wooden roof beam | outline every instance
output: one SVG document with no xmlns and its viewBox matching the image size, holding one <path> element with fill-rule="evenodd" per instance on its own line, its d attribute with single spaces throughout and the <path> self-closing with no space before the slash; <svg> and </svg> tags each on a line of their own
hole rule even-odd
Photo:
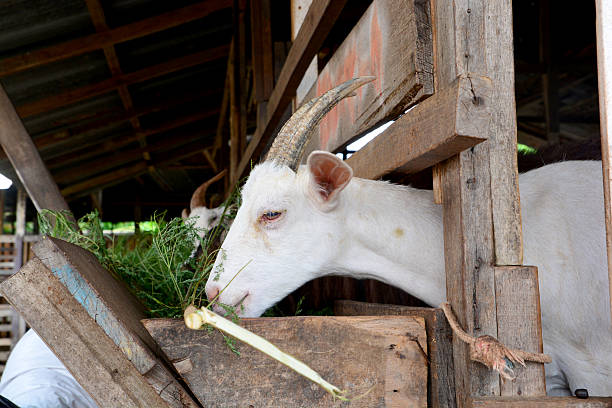
<svg viewBox="0 0 612 408">
<path fill-rule="evenodd" d="M 140 176 L 148 171 L 145 163 L 140 162 L 128 167 L 125 167 L 102 174 L 72 185 L 61 190 L 62 194 L 70 200 L 87 194 L 97 189 L 103 189 L 127 180 Z M 203 149 L 207 147 L 207 143 L 203 142 L 202 140 L 198 140 L 173 151 L 167 156 L 156 160 L 153 156 L 153 161 L 156 166 L 162 166 L 165 164 L 173 163 L 196 154 L 200 154 Z"/>
<path fill-rule="evenodd" d="M 70 153 L 55 157 L 51 159 L 46 159 L 47 166 L 51 169 L 59 168 L 80 161 L 93 157 L 107 151 L 114 151 L 138 140 L 140 136 L 136 134 L 127 136 L 123 135 L 109 139 L 93 140 L 87 143 L 80 144 L 79 149 Z M 218 113 L 218 109 L 212 109 L 214 110 L 199 112 L 195 114 L 179 118 L 160 125 L 154 128 L 142 130 L 141 133 L 146 136 L 150 136 L 172 130 L 188 124 L 214 116 Z M 96 145 L 102 145 L 96 149 L 91 148 Z"/>
<path fill-rule="evenodd" d="M 106 170 L 138 160 L 145 152 L 149 154 L 166 150 L 174 148 L 195 140 L 203 138 L 201 134 L 191 131 L 183 135 L 166 139 L 156 143 L 151 144 L 146 147 L 142 147 L 123 151 L 101 157 L 92 161 L 85 161 L 76 166 L 64 169 L 53 174 L 55 181 L 60 184 L 68 184 L 94 175 Z"/>
<path fill-rule="evenodd" d="M 224 57 L 229 54 L 229 44 L 206 50 L 205 50 L 142 69 L 131 73 L 118 75 L 103 81 L 85 86 L 17 107 L 18 114 L 23 118 L 39 114 L 92 97 L 106 93 L 115 90 L 124 85 L 128 85 L 144 81 Z"/>
<path fill-rule="evenodd" d="M 295 40 L 292 45 L 275 87 L 268 102 L 266 118 L 262 126 L 258 127 L 254 135 L 241 159 L 236 172 L 234 182 L 241 177 L 249 166 L 252 160 L 256 160 L 278 125 L 286 108 L 290 103 L 305 72 L 331 30 L 346 3 L 346 0 L 314 0 L 311 5 Z"/>
<path fill-rule="evenodd" d="M 113 125 L 149 114 L 166 110 L 179 105 L 200 100 L 204 97 L 220 93 L 221 89 L 213 89 L 197 95 L 188 95 L 172 100 L 163 100 L 140 108 L 136 108 L 122 113 L 103 117 L 91 122 L 82 125 L 47 133 L 39 136 L 34 136 L 34 143 L 39 151 L 43 151 L 49 147 L 72 142 L 81 137 L 85 137 L 108 126 Z M 92 140 L 93 144 L 102 143 L 102 140 Z M 0 151 L 0 158 L 5 157 Z"/>
<path fill-rule="evenodd" d="M 213 1 L 205 1 L 160 15 L 152 17 L 106 31 L 97 33 L 34 51 L 0 60 L 0 77 L 5 76 L 38 66 L 103 48 L 115 44 L 120 43 L 161 31 L 202 18 L 216 11 L 227 8 L 232 7 L 232 0 L 217 0 Z"/>
<path fill-rule="evenodd" d="M 105 32 L 109 30 L 104 13 L 103 8 L 99 0 L 85 0 L 95 28 L 99 32 Z M 103 48 L 103 49 L 110 71 L 113 77 L 119 76 L 123 74 L 114 44 L 111 44 Z M 133 101 L 127 85 L 123 84 L 118 87 L 119 96 L 126 111 L 133 111 Z M 140 145 L 143 149 L 147 145 L 146 136 L 140 134 L 141 126 L 138 116 L 130 118 L 130 123 L 133 129 L 140 135 L 139 140 Z M 149 169 L 153 176 L 160 186 L 164 187 L 165 183 L 157 180 L 154 167 L 150 165 L 150 156 L 148 150 L 143 150 L 142 153 L 143 160 L 149 164 Z"/>
</svg>

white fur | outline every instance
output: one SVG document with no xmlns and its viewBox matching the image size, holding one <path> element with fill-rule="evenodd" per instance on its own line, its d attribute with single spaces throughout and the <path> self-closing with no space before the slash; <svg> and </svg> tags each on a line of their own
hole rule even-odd
<svg viewBox="0 0 612 408">
<path fill-rule="evenodd" d="M 237 304 L 244 298 L 238 313 L 244 316 L 258 316 L 269 307 L 309 280 L 330 274 L 377 279 L 402 289 L 433 306 L 438 305 L 446 299 L 441 206 L 433 203 L 432 192 L 376 181 L 353 178 L 345 189 L 336 195 L 337 205 L 330 210 L 321 206 L 307 168 L 303 165 L 298 172 L 266 162 L 254 168 L 243 190 L 243 203 L 223 244 L 207 286 L 208 294 L 224 287 L 238 273 L 219 298 L 225 304 Z M 539 272 L 544 351 L 552 356 L 554 362 L 546 367 L 547 389 L 550 394 L 566 394 L 577 388 L 587 388 L 591 395 L 612 395 L 612 349 L 603 203 L 601 162 L 559 162 L 521 175 L 520 184 L 524 242 L 524 264 L 538 266 Z M 259 221 L 265 211 L 282 211 L 283 215 L 276 221 L 268 224 Z"/>
</svg>

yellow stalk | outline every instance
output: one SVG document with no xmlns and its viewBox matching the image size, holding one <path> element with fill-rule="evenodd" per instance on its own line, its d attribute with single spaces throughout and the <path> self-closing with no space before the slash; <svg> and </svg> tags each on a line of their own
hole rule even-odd
<svg viewBox="0 0 612 408">
<path fill-rule="evenodd" d="M 188 328 L 197 330 L 202 328 L 208 324 L 243 342 L 249 345 L 273 358 L 310 380 L 317 384 L 334 396 L 342 400 L 349 400 L 343 396 L 344 392 L 326 381 L 315 371 L 299 360 L 292 356 L 282 351 L 265 339 L 222 317 L 204 307 L 198 309 L 192 305 L 185 310 L 184 317 L 185 323 Z"/>
</svg>

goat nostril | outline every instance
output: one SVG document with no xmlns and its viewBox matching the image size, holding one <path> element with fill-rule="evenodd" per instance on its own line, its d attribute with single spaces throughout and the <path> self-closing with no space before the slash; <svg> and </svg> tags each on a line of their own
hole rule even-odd
<svg viewBox="0 0 612 408">
<path fill-rule="evenodd" d="M 211 301 L 216 298 L 219 294 L 219 288 L 217 287 L 213 287 L 207 290 L 206 291 L 207 297 L 209 301 Z"/>
</svg>

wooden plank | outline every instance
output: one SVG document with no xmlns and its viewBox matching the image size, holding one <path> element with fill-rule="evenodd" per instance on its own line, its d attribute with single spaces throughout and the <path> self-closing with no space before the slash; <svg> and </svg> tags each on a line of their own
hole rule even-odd
<svg viewBox="0 0 612 408">
<path fill-rule="evenodd" d="M 24 118 L 45 112 L 89 98 L 109 92 L 124 86 L 140 82 L 174 72 L 221 58 L 227 56 L 229 51 L 229 44 L 217 47 L 174 59 L 130 73 L 115 76 L 97 83 L 90 84 L 76 89 L 71 90 L 23 105 L 17 107 L 17 111 L 22 118 Z"/>
<path fill-rule="evenodd" d="M 180 401 L 184 398 L 189 402 L 189 398 L 185 391 L 176 381 L 171 373 L 157 356 L 163 355 L 155 342 L 149 335 L 140 322 L 145 316 L 144 308 L 131 294 L 125 285 L 117 280 L 100 265 L 93 254 L 79 247 L 54 238 L 47 238 L 34 245 L 33 249 L 36 256 L 73 297 L 95 323 L 142 375 L 146 375 L 155 368 L 155 378 L 162 381 L 149 384 L 172 406 L 181 406 Z M 51 342 L 46 337 L 44 341 Z"/>
<path fill-rule="evenodd" d="M 498 340 L 507 346 L 511 348 L 537 353 L 543 352 L 541 319 L 539 293 L 538 272 L 536 267 L 525 266 L 521 267 L 495 267 L 496 308 L 498 325 Z M 515 381 L 506 381 L 501 383 L 501 396 L 546 396 L 546 388 L 543 364 L 528 362 L 526 368 L 519 367 L 516 369 L 517 377 Z"/>
<path fill-rule="evenodd" d="M 0 142 L 21 182 L 39 212 L 43 208 L 54 210 L 69 210 L 68 206 L 62 196 L 56 184 L 51 177 L 32 141 L 17 114 L 3 87 L 0 86 L 0 124 Z"/>
<path fill-rule="evenodd" d="M 136 161 L 142 157 L 143 153 L 152 153 L 167 150 L 173 148 L 201 139 L 201 134 L 192 131 L 180 137 L 172 137 L 150 145 L 144 148 L 140 148 L 131 149 L 105 155 L 90 161 L 86 160 L 57 172 L 52 175 L 57 183 L 64 185 L 79 181 L 113 168 Z"/>
<path fill-rule="evenodd" d="M 382 122 L 396 117 L 404 112 L 411 106 L 433 93 L 433 66 L 431 22 L 429 2 L 417 0 L 406 1 L 398 0 L 375 0 L 361 18 L 355 27 L 321 72 L 317 81 L 317 96 L 354 76 L 372 75 L 377 78 L 373 83 L 356 91 L 357 96 L 343 101 L 322 120 L 319 129 L 317 149 L 335 151 L 345 145 L 354 138 Z"/>
<path fill-rule="evenodd" d="M 273 51 L 271 29 L 271 9 L 270 0 L 251 0 L 252 53 L 255 90 L 255 102 L 258 104 L 267 101 L 274 88 L 273 57 Z"/>
<path fill-rule="evenodd" d="M 216 108 L 208 111 L 203 111 L 183 117 L 179 117 L 151 128 L 143 129 L 139 133 L 120 135 L 109 138 L 96 138 L 81 140 L 76 138 L 71 142 L 79 145 L 76 149 L 69 153 L 58 155 L 45 155 L 45 161 L 49 169 L 53 169 L 69 165 L 69 164 L 97 156 L 102 153 L 116 151 L 125 146 L 137 141 L 141 134 L 147 136 L 151 136 L 178 128 L 182 126 L 214 116 L 219 112 Z M 98 148 L 91 148 L 96 145 Z"/>
<path fill-rule="evenodd" d="M 71 143 L 77 141 L 77 145 L 84 139 L 88 139 L 104 128 L 137 118 L 148 114 L 163 111 L 182 104 L 195 102 L 201 98 L 208 97 L 220 93 L 219 89 L 212 88 L 207 92 L 195 95 L 189 95 L 170 100 L 155 101 L 149 105 L 134 109 L 118 114 L 115 112 L 111 115 L 106 116 L 102 115 L 94 121 L 69 127 L 69 128 L 37 135 L 34 136 L 34 142 L 38 150 L 42 152 L 47 148 L 53 146 L 65 146 L 69 149 Z M 93 144 L 98 143 L 99 138 L 91 138 Z M 6 156 L 0 152 L 0 159 Z M 216 108 L 210 113 L 217 113 Z"/>
<path fill-rule="evenodd" d="M 39 259 L 35 258 L 22 268 L 20 272 L 0 284 L 0 291 L 23 315 L 27 321 L 68 368 L 75 378 L 100 406 L 117 407 L 168 407 L 169 405 L 162 400 L 130 361 L 120 351 L 117 346 L 49 269 Z"/>
<path fill-rule="evenodd" d="M 294 101 L 294 112 L 306 98 L 309 91 L 316 82 L 318 75 L 318 56 L 315 55 L 303 76 L 301 81 L 296 90 L 296 95 Z M 300 28 L 303 23 L 309 9 L 312 3 L 312 0 L 291 0 L 290 4 L 291 14 L 291 40 L 295 41 Z"/>
<path fill-rule="evenodd" d="M 340 316 L 417 316 L 423 318 L 425 322 L 427 337 L 427 346 L 429 359 L 428 382 L 428 408 L 456 407 L 455 398 L 452 343 L 451 345 L 452 331 L 441 309 L 437 309 L 368 303 L 342 300 L 334 302 L 334 314 Z"/>
<path fill-rule="evenodd" d="M 612 199 L 611 195 L 612 171 L 612 9 L 610 0 L 596 0 L 597 61 L 598 65 L 598 85 L 600 120 L 604 191 L 604 202 L 606 226 L 606 239 L 608 259 L 608 267 L 610 287 L 610 293 L 612 293 Z M 612 296 L 610 306 L 612 314 Z"/>
<path fill-rule="evenodd" d="M 267 108 L 267 117 L 263 125 L 257 129 L 238 166 L 236 174 L 238 179 L 250 166 L 251 160 L 257 161 L 259 155 L 268 141 L 272 136 L 293 96 L 301 79 L 312 59 L 316 54 L 332 28 L 347 0 L 314 0 L 305 19 L 306 23 L 301 28 L 290 50 L 269 101 Z"/>
<path fill-rule="evenodd" d="M 447 88 L 426 99 L 396 121 L 381 134 L 349 158 L 346 162 L 353 168 L 355 176 L 365 178 L 376 179 L 392 171 L 412 173 L 422 170 L 457 154 L 464 150 L 484 141 L 487 137 L 490 118 L 488 106 L 492 104 L 490 97 L 491 85 L 487 78 L 460 78 Z M 474 101 L 473 90 L 477 90 L 480 97 L 479 101 Z"/>
<path fill-rule="evenodd" d="M 74 184 L 64 188 L 61 190 L 63 195 L 72 198 L 87 194 L 94 190 L 111 186 L 126 180 L 134 178 L 148 171 L 148 167 L 145 162 L 140 162 L 133 165 L 108 172 Z M 158 166 L 178 161 L 196 154 L 200 154 L 202 150 L 209 146 L 200 140 L 198 140 L 172 151 L 166 156 L 157 159 L 153 156 L 153 162 Z"/>
<path fill-rule="evenodd" d="M 495 257 L 496 265 L 522 265 L 523 258 L 522 228 L 518 179 L 516 106 L 515 102 L 512 9 L 512 0 L 485 1 L 483 17 L 477 20 L 471 17 L 470 28 L 480 23 L 484 28 L 485 43 L 481 43 L 486 52 L 486 72 L 472 70 L 471 58 L 468 72 L 479 72 L 493 80 L 493 96 L 494 103 L 491 112 L 491 124 L 489 136 L 490 167 L 492 192 Z M 464 17 L 468 15 L 465 11 L 469 8 L 474 11 L 473 3 L 462 7 Z M 471 43 L 470 47 L 479 47 L 480 43 Z"/>
<path fill-rule="evenodd" d="M 110 45 L 127 41 L 171 28 L 206 16 L 218 10 L 231 7 L 232 0 L 221 0 L 217 1 L 204 1 L 160 15 L 152 17 L 107 31 L 97 33 L 20 55 L 0 60 L 0 77 L 52 62 L 106 47 Z"/>
<path fill-rule="evenodd" d="M 554 51 L 552 44 L 551 33 L 550 17 L 552 9 L 549 0 L 539 0 L 539 55 L 540 65 L 543 69 L 541 78 L 542 82 L 542 94 L 544 105 L 544 113 L 546 124 L 546 137 L 550 143 L 559 143 L 560 125 L 559 109 L 560 107 L 559 84 L 555 58 L 551 55 Z"/>
<path fill-rule="evenodd" d="M 241 319 L 241 325 L 271 341 L 280 348 L 308 364 L 327 380 L 350 393 L 355 399 L 350 405 L 356 407 L 386 406 L 391 407 L 426 407 L 427 349 L 424 319 L 417 317 L 293 317 L 280 318 Z M 187 329 L 181 319 L 156 319 L 144 321 L 145 325 L 166 353 L 184 379 L 205 407 L 281 406 L 286 407 L 327 407 L 335 405 L 332 397 L 323 390 L 279 363 L 245 345 L 239 345 L 241 355 L 237 356 L 229 350 L 219 333 L 205 330 L 195 331 Z"/>
<path fill-rule="evenodd" d="M 482 144 L 445 162 L 441 167 L 443 195 L 444 245 L 445 254 L 447 298 L 451 304 L 462 326 L 469 333 L 475 336 L 486 334 L 497 337 L 497 323 L 495 313 L 495 294 L 493 264 L 492 222 L 490 206 L 482 203 L 490 203 L 489 177 L 486 144 Z M 471 395 L 499 395 L 499 376 L 491 372 L 483 366 L 470 360 L 468 347 L 454 336 L 453 340 L 456 394 L 458 407 L 469 406 Z M 466 163 L 472 162 L 473 166 L 469 168 Z M 478 150 L 481 145 L 484 150 Z"/>
<path fill-rule="evenodd" d="M 79 152 L 60 157 L 50 163 L 50 167 L 66 166 L 77 161 L 81 163 L 53 173 L 54 179 L 59 183 L 72 182 L 128 162 L 133 161 L 141 157 L 143 152 L 152 153 L 170 149 L 195 140 L 204 139 L 203 133 L 190 130 L 174 133 L 173 137 L 151 144 L 144 148 L 139 148 L 121 151 L 115 150 L 129 143 L 125 140 L 136 141 L 137 135 L 124 137 L 116 144 L 109 144 L 91 154 Z M 146 134 L 154 134 L 169 130 L 212 116 L 210 112 L 204 112 L 174 120 L 155 129 L 147 130 Z M 109 155 L 100 157 L 94 160 L 84 160 L 91 156 L 100 156 L 104 152 L 114 152 Z"/>
<path fill-rule="evenodd" d="M 516 171 L 515 118 L 513 90 L 509 89 L 513 85 L 511 8 L 509 0 L 489 2 L 460 0 L 456 2 L 435 2 L 433 15 L 436 58 L 436 92 L 446 88 L 459 76 L 481 75 L 491 77 L 493 86 L 491 116 L 488 142 L 476 146 L 445 162 L 438 170 L 442 178 L 444 215 L 445 259 L 447 278 L 447 296 L 463 327 L 473 335 L 487 334 L 497 336 L 496 298 L 494 272 L 495 263 L 503 265 L 522 262 L 520 220 Z M 500 395 L 499 377 L 470 361 L 466 346 L 454 340 L 457 401 L 459 406 L 470 406 L 472 396 Z"/>
<path fill-rule="evenodd" d="M 514 398 L 507 397 L 503 398 L 478 398 L 473 400 L 473 408 L 565 408 L 612 408 L 612 398 L 608 397 L 590 397 L 587 399 L 580 399 L 573 397 L 526 397 Z"/>
<path fill-rule="evenodd" d="M 85 0 L 96 31 L 103 32 L 109 30 L 100 0 Z M 111 73 L 113 77 L 123 74 L 117 54 L 114 45 L 107 45 L 103 50 Z M 121 85 L 118 89 L 119 96 L 126 111 L 133 111 L 133 101 L 127 85 Z M 141 125 L 138 117 L 130 118 L 130 123 L 133 129 L 137 132 L 141 130 Z M 148 151 L 142 151 L 143 160 L 150 165 L 150 155 Z M 140 135 L 139 140 L 141 147 L 147 146 L 146 136 Z M 154 169 L 151 165 L 150 170 L 155 175 Z"/>
</svg>

